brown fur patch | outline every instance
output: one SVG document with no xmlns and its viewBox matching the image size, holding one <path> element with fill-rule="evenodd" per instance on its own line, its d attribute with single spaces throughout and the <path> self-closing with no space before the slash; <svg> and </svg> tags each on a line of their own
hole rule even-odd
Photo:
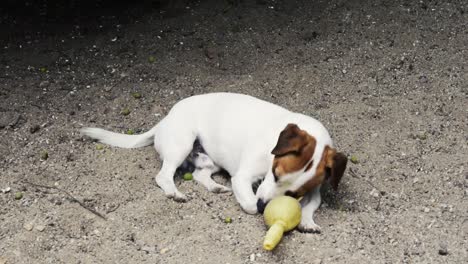
<svg viewBox="0 0 468 264">
<path fill-rule="evenodd" d="M 325 149 L 321 159 L 317 167 L 315 175 L 309 180 L 303 184 L 300 188 L 298 188 L 295 192 L 296 197 L 300 197 L 304 195 L 306 193 L 319 185 L 323 182 L 325 178 L 325 174 L 327 157 L 327 150 Z"/>
<path fill-rule="evenodd" d="M 322 184 L 325 179 L 326 174 L 326 170 L 329 170 L 328 177 L 327 179 L 330 183 L 334 190 L 337 190 L 340 181 L 343 175 L 344 171 L 346 167 L 347 159 L 345 155 L 336 151 L 335 149 L 329 146 L 325 146 L 322 157 L 318 165 L 314 176 L 294 192 L 291 193 L 297 198 L 303 196 L 307 192 L 311 190 L 321 184 Z"/>
<path fill-rule="evenodd" d="M 347 159 L 346 155 L 331 148 L 327 146 L 326 151 L 328 152 L 327 155 L 327 168 L 329 169 L 329 173 L 327 174 L 328 178 L 327 179 L 334 190 L 336 191 L 346 168 L 347 163 Z"/>
<path fill-rule="evenodd" d="M 276 177 L 280 177 L 287 174 L 300 170 L 310 161 L 314 153 L 316 145 L 316 139 L 303 130 L 299 129 L 297 125 L 293 124 L 289 124 L 280 134 L 277 145 L 272 152 L 275 156 L 273 163 L 273 172 Z"/>
</svg>

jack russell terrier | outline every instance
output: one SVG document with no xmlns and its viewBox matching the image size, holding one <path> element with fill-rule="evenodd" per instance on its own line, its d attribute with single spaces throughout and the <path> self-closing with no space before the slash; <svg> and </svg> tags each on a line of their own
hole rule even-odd
<svg viewBox="0 0 468 264">
<path fill-rule="evenodd" d="M 213 93 L 189 97 L 175 104 L 166 117 L 149 131 L 139 135 L 128 135 L 115 133 L 98 128 L 82 128 L 82 133 L 103 143 L 123 148 L 137 148 L 153 144 L 163 161 L 161 169 L 155 178 L 157 184 L 164 192 L 166 196 L 178 201 L 186 201 L 186 196 L 177 189 L 174 182 L 174 175 L 177 169 L 192 153 L 195 145 L 200 144 L 192 160 L 196 168 L 193 173 L 194 179 L 211 191 L 216 192 L 230 191 L 230 189 L 213 181 L 212 174 L 222 169 L 226 170 L 231 176 L 233 193 L 244 211 L 250 214 L 262 213 L 267 203 L 273 198 L 280 195 L 286 195 L 301 199 L 302 217 L 299 230 L 305 232 L 320 232 L 320 227 L 313 221 L 313 215 L 321 202 L 320 187 L 326 180 L 336 190 L 346 168 L 347 158 L 344 154 L 336 151 L 326 128 L 317 120 L 305 115 L 291 112 L 279 106 L 250 96 L 231 93 Z M 263 180 L 255 194 L 251 185 L 258 180 Z"/>
</svg>

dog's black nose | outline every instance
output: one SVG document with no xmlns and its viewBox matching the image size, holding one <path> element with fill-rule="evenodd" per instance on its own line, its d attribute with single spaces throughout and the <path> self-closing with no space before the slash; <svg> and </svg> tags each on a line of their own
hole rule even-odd
<svg viewBox="0 0 468 264">
<path fill-rule="evenodd" d="M 257 204 L 257 211 L 262 214 L 263 214 L 265 208 L 267 203 L 265 203 L 262 199 L 258 199 Z"/>
</svg>

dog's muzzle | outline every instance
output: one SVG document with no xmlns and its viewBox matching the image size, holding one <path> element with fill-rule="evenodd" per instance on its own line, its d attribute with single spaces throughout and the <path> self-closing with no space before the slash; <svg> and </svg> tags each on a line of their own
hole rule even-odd
<svg viewBox="0 0 468 264">
<path fill-rule="evenodd" d="M 268 202 L 265 203 L 262 199 L 258 199 L 257 204 L 257 211 L 262 214 L 263 214 L 265 208 Z"/>
</svg>

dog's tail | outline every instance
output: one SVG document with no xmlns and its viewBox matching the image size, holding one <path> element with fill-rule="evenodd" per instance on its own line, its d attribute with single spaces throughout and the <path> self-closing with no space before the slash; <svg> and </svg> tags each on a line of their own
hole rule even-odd
<svg viewBox="0 0 468 264">
<path fill-rule="evenodd" d="M 113 146 L 124 148 L 137 148 L 151 145 L 154 141 L 154 135 L 156 131 L 156 127 L 142 134 L 138 135 L 129 135 L 117 133 L 98 128 L 86 127 L 88 128 L 82 128 L 80 131 L 82 134 L 97 140 L 100 142 Z"/>
</svg>

